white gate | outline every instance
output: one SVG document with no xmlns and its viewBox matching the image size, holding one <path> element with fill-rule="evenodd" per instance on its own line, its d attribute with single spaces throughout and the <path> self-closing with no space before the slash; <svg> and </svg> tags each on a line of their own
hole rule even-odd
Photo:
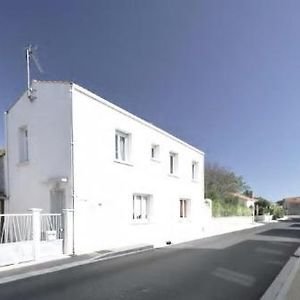
<svg viewBox="0 0 300 300">
<path fill-rule="evenodd" d="M 39 209 L 32 209 L 32 213 L 26 214 L 0 214 L 0 266 L 8 265 L 26 261 L 35 260 L 52 255 L 58 255 L 63 253 L 63 220 L 61 214 L 41 214 Z"/>
<path fill-rule="evenodd" d="M 63 222 L 61 214 L 41 214 L 41 220 L 40 253 L 40 257 L 43 257 L 51 255 L 58 255 L 63 253 Z"/>
</svg>

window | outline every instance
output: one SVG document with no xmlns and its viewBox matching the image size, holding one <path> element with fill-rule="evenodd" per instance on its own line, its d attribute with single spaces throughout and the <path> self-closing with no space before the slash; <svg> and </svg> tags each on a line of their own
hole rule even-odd
<svg viewBox="0 0 300 300">
<path fill-rule="evenodd" d="M 133 220 L 148 220 L 149 218 L 149 206 L 150 196 L 148 195 L 133 195 Z"/>
<path fill-rule="evenodd" d="M 187 219 L 189 217 L 190 213 L 190 200 L 184 199 L 180 199 L 180 219 Z"/>
<path fill-rule="evenodd" d="M 28 162 L 29 158 L 28 153 L 28 131 L 27 127 L 23 127 L 19 128 L 19 163 Z"/>
<path fill-rule="evenodd" d="M 169 164 L 170 162 L 169 169 L 169 173 L 173 175 L 177 173 L 178 163 L 178 154 L 174 153 L 170 153 L 170 155 L 169 160 L 170 158 Z"/>
<path fill-rule="evenodd" d="M 192 162 L 192 180 L 198 180 L 198 163 L 196 162 Z"/>
<path fill-rule="evenodd" d="M 159 158 L 159 145 L 151 145 L 151 158 L 155 160 L 158 160 Z"/>
<path fill-rule="evenodd" d="M 121 161 L 128 161 L 129 159 L 129 135 L 125 133 L 118 131 L 116 131 L 115 136 L 115 159 Z"/>
</svg>

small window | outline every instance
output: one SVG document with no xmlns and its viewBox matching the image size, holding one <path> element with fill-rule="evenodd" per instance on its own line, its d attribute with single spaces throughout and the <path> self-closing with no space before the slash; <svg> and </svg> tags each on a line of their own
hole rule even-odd
<svg viewBox="0 0 300 300">
<path fill-rule="evenodd" d="M 149 219 L 149 206 L 150 196 L 148 195 L 133 195 L 133 220 L 144 220 L 144 221 Z"/>
<path fill-rule="evenodd" d="M 192 180 L 196 180 L 194 181 L 198 180 L 198 168 L 199 170 L 198 166 L 198 163 L 196 162 L 192 162 Z"/>
<path fill-rule="evenodd" d="M 20 163 L 27 162 L 29 161 L 28 148 L 28 131 L 27 127 L 22 127 L 20 128 L 19 129 L 19 161 Z"/>
<path fill-rule="evenodd" d="M 185 219 L 189 218 L 190 212 L 190 200 L 184 199 L 180 199 L 180 219 Z"/>
<path fill-rule="evenodd" d="M 169 173 L 173 175 L 177 173 L 178 165 L 178 154 L 174 153 L 170 153 L 169 160 L 170 158 L 169 165 Z"/>
<path fill-rule="evenodd" d="M 159 158 L 159 145 L 151 145 L 151 159 L 158 160 Z"/>
<path fill-rule="evenodd" d="M 115 136 L 115 159 L 121 161 L 129 161 L 129 135 L 125 133 L 118 131 L 116 131 Z"/>
</svg>

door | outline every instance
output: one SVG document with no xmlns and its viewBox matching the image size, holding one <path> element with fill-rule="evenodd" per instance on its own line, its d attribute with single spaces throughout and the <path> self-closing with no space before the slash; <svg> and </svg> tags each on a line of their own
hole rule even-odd
<svg viewBox="0 0 300 300">
<path fill-rule="evenodd" d="M 63 209 L 65 208 L 65 190 L 63 189 L 54 189 L 50 191 L 50 212 L 52 213 L 61 214 Z"/>
</svg>

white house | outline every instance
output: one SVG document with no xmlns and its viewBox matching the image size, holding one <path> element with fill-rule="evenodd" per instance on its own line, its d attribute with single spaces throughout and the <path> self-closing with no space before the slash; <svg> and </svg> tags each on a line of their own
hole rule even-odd
<svg viewBox="0 0 300 300">
<path fill-rule="evenodd" d="M 199 237 L 204 227 L 209 214 L 204 201 L 204 154 L 199 150 L 145 121 L 75 84 L 68 82 L 33 81 L 33 99 L 29 100 L 26 93 L 6 112 L 7 174 L 7 192 L 8 196 L 6 212 L 22 213 L 33 207 L 41 208 L 45 212 L 60 213 L 63 208 L 74 208 L 74 253 L 81 253 L 125 245 L 144 243 L 163 245 L 166 241 L 177 242 Z"/>
</svg>

